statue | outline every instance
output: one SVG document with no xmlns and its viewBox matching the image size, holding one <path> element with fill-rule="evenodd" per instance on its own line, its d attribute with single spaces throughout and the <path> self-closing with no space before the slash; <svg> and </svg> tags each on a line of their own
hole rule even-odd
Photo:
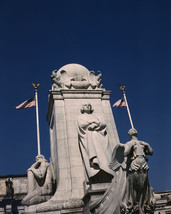
<svg viewBox="0 0 171 214">
<path fill-rule="evenodd" d="M 22 204 L 29 206 L 30 205 L 41 203 L 46 201 L 53 195 L 54 191 L 54 178 L 51 164 L 49 164 L 43 155 L 40 155 L 36 156 L 36 162 L 27 170 L 28 176 L 27 190 L 28 192 L 27 196 L 22 200 Z"/>
<path fill-rule="evenodd" d="M 143 141 L 139 141 L 137 138 L 137 131 L 134 129 L 130 129 L 128 133 L 131 138 L 132 139 L 125 144 L 120 144 L 116 146 L 113 152 L 112 157 L 112 162 L 110 163 L 110 167 L 114 172 L 114 180 L 113 178 L 110 188 L 106 192 L 99 202 L 95 209 L 95 213 L 115 214 L 129 214 L 127 213 L 136 214 L 141 214 L 154 213 L 155 204 L 155 200 L 152 187 L 150 186 L 148 178 L 148 170 L 149 168 L 147 163 L 148 159 L 147 159 L 146 155 L 152 155 L 153 151 L 149 144 Z M 103 204 L 103 208 L 97 208 Z"/>
<path fill-rule="evenodd" d="M 13 185 L 12 178 L 7 178 L 5 182 L 6 186 L 6 194 L 4 198 L 5 199 L 13 199 L 14 194 L 14 190 Z"/>
<path fill-rule="evenodd" d="M 97 115 L 93 113 L 93 109 L 91 105 L 92 104 L 84 104 L 81 109 L 81 114 L 78 118 L 77 121 L 78 127 L 78 131 L 79 145 L 83 161 L 85 168 L 87 179 L 87 183 L 89 183 L 110 182 L 113 177 L 113 171 L 109 168 L 109 164 L 111 159 L 111 150 L 108 137 L 105 121 Z"/>
</svg>

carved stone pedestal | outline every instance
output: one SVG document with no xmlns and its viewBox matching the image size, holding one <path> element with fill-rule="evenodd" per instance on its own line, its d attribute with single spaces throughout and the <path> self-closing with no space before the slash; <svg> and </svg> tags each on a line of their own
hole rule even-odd
<svg viewBox="0 0 171 214">
<path fill-rule="evenodd" d="M 109 188 L 110 184 L 111 183 L 97 183 L 99 184 L 94 184 L 89 187 L 86 191 L 85 196 L 84 194 L 83 200 L 85 205 L 84 210 L 84 214 L 89 214 L 91 213 L 91 209 L 96 202 L 100 199 L 108 188 Z"/>
<path fill-rule="evenodd" d="M 83 208 L 84 204 L 83 204 L 82 200 L 73 200 L 71 201 L 60 202 L 58 201 L 49 201 L 41 204 L 29 206 L 30 207 L 25 207 L 25 212 L 28 213 L 44 213 L 49 214 L 53 213 L 58 214 L 66 214 L 68 213 L 83 214 Z"/>
</svg>

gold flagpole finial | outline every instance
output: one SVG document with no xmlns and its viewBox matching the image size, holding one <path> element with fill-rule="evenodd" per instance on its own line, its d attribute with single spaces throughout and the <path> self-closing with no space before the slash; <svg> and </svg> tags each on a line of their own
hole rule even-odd
<svg viewBox="0 0 171 214">
<path fill-rule="evenodd" d="M 38 87 L 39 87 L 40 83 L 32 83 L 32 84 L 36 91 L 37 91 Z"/>
<path fill-rule="evenodd" d="M 134 128 L 131 116 L 128 104 L 125 92 L 125 89 L 126 85 L 119 85 L 119 86 L 122 91 L 126 105 L 129 118 L 130 119 L 131 127 Z"/>
<path fill-rule="evenodd" d="M 125 93 L 125 89 L 126 85 L 120 85 L 119 83 L 119 86 L 123 93 Z"/>
</svg>

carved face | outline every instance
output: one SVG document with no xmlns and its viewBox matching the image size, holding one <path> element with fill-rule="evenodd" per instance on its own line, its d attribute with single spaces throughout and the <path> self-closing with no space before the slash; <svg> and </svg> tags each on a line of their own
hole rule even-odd
<svg viewBox="0 0 171 214">
<path fill-rule="evenodd" d="M 91 104 L 86 104 L 84 105 L 83 106 L 83 112 L 88 113 L 92 113 L 92 108 Z"/>
<path fill-rule="evenodd" d="M 137 137 L 138 133 L 136 129 L 132 128 L 128 131 L 128 135 L 131 137 L 133 136 Z"/>
</svg>

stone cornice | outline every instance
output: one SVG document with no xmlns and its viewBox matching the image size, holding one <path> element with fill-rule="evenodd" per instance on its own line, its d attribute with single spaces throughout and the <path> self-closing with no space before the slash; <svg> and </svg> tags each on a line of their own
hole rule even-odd
<svg viewBox="0 0 171 214">
<path fill-rule="evenodd" d="M 50 120 L 53 108 L 54 100 L 74 99 L 96 99 L 109 100 L 110 98 L 111 91 L 107 91 L 103 89 L 90 90 L 84 89 L 75 90 L 69 89 L 59 89 L 57 90 L 50 90 L 49 93 L 48 108 L 47 112 L 47 116 L 46 118 L 49 124 L 50 124 Z"/>
</svg>

